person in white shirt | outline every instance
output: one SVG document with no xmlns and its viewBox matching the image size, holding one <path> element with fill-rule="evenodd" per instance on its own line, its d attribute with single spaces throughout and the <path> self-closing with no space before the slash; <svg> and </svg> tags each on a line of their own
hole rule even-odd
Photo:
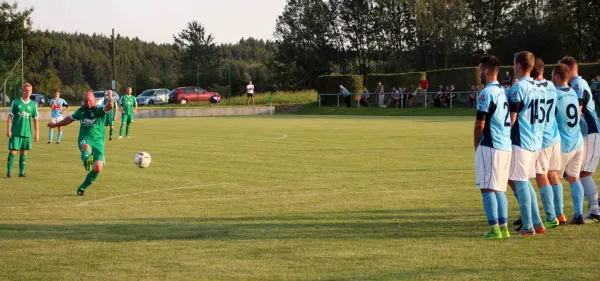
<svg viewBox="0 0 600 281">
<path fill-rule="evenodd" d="M 252 100 L 252 105 L 254 106 L 255 101 L 254 98 L 254 84 L 253 86 L 252 81 L 249 81 L 249 85 L 248 83 L 247 88 L 248 105 L 250 104 L 250 100 Z"/>
</svg>

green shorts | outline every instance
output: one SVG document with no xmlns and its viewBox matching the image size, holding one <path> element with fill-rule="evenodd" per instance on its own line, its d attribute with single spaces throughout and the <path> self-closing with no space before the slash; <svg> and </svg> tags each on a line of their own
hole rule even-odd
<svg viewBox="0 0 600 281">
<path fill-rule="evenodd" d="M 31 150 L 32 145 L 31 138 L 27 137 L 14 136 L 9 139 L 8 145 L 8 149 L 11 150 L 18 150 L 16 151 L 25 150 Z"/>
<path fill-rule="evenodd" d="M 123 114 L 122 117 L 122 123 L 129 125 L 130 124 L 134 122 L 133 119 L 134 121 L 134 115 L 132 114 Z"/>
<path fill-rule="evenodd" d="M 94 159 L 94 163 L 96 161 L 101 161 L 106 165 L 104 150 L 104 147 L 99 147 L 96 145 L 89 144 L 85 139 L 78 139 L 78 143 L 79 149 L 82 153 L 83 149 L 83 146 L 86 144 L 90 145 L 92 154 Z"/>
<path fill-rule="evenodd" d="M 114 123 L 114 114 L 110 114 L 105 116 L 105 126 L 108 126 L 113 127 Z"/>
</svg>

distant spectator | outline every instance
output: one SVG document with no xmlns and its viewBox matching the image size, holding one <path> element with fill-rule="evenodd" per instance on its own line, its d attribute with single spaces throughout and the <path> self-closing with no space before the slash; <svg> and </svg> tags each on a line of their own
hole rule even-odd
<svg viewBox="0 0 600 281">
<path fill-rule="evenodd" d="M 340 85 L 340 95 L 343 95 L 345 104 L 349 109 L 351 106 L 351 93 L 342 85 Z"/>
<path fill-rule="evenodd" d="M 506 82 L 510 83 L 512 79 L 511 75 L 510 75 L 509 71 L 506 71 L 504 79 L 504 82 Z"/>
<path fill-rule="evenodd" d="M 511 86 L 512 85 L 518 82 L 519 81 L 518 78 L 514 77 L 516 78 L 513 78 L 512 82 Z"/>
<path fill-rule="evenodd" d="M 380 108 L 384 108 L 386 107 L 384 103 L 385 96 L 384 91 L 384 85 L 383 87 L 382 82 L 379 81 L 377 84 L 377 89 L 376 87 L 375 93 L 379 94 L 379 106 Z"/>
<path fill-rule="evenodd" d="M 424 91 L 422 92 L 427 92 L 428 88 L 428 80 L 425 78 L 423 78 L 420 82 L 420 90 Z"/>
<path fill-rule="evenodd" d="M 364 107 L 368 107 L 367 99 L 369 98 L 369 93 L 367 88 L 365 87 L 364 87 L 361 95 L 360 104 L 366 106 Z"/>
<path fill-rule="evenodd" d="M 393 87 L 392 90 L 392 99 L 388 100 L 386 107 L 393 101 L 395 102 L 395 106 L 398 107 L 398 104 L 400 100 L 400 91 L 398 91 L 396 87 Z"/>
<path fill-rule="evenodd" d="M 252 102 L 253 107 L 255 103 L 254 94 L 254 86 L 252 82 L 253 81 L 249 81 L 249 84 L 247 86 L 247 96 L 248 100 L 247 103 L 249 106 L 250 102 L 251 100 Z"/>
<path fill-rule="evenodd" d="M 438 91 L 436 95 L 434 97 L 434 106 L 436 107 L 440 107 L 442 102 L 444 93 L 443 90 L 443 86 L 441 85 L 438 86 Z"/>
<path fill-rule="evenodd" d="M 591 90 L 596 90 L 598 87 L 598 82 L 594 77 L 593 79 L 592 77 L 590 86 Z"/>
<path fill-rule="evenodd" d="M 222 97 L 218 94 L 215 95 L 214 95 L 210 98 L 209 102 L 211 107 L 214 105 L 212 104 L 218 104 L 220 102 L 221 98 Z"/>
<path fill-rule="evenodd" d="M 412 95 L 408 90 L 407 88 L 403 88 L 401 92 L 401 95 L 404 100 L 403 103 L 405 105 L 409 103 L 410 98 Z"/>
<path fill-rule="evenodd" d="M 474 84 L 473 86 L 472 84 L 471 88 L 471 92 L 468 96 L 467 99 L 467 103 L 471 109 L 475 107 L 475 103 L 477 98 L 478 92 Z"/>
<path fill-rule="evenodd" d="M 455 87 L 452 83 L 450 86 L 449 96 L 448 99 L 449 97 L 449 102 L 452 102 L 453 103 L 457 96 Z"/>
</svg>

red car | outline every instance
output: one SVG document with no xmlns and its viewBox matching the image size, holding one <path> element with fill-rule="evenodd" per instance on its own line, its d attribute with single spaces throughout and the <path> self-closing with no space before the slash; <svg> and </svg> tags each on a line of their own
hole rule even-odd
<svg viewBox="0 0 600 281">
<path fill-rule="evenodd" d="M 190 86 L 188 87 L 180 87 L 173 90 L 169 93 L 168 103 L 186 104 L 190 102 L 194 102 L 203 101 L 208 102 L 212 96 L 219 96 L 219 94 L 215 92 L 211 92 L 207 91 L 202 88 L 195 86 Z"/>
</svg>

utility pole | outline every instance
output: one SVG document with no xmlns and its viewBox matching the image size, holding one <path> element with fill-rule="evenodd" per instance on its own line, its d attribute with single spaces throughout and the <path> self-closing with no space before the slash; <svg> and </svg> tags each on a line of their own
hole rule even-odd
<svg viewBox="0 0 600 281">
<path fill-rule="evenodd" d="M 115 32 L 113 27 L 112 32 L 112 80 L 111 87 L 112 85 L 112 90 L 116 90 L 116 51 L 115 36 Z"/>
</svg>

